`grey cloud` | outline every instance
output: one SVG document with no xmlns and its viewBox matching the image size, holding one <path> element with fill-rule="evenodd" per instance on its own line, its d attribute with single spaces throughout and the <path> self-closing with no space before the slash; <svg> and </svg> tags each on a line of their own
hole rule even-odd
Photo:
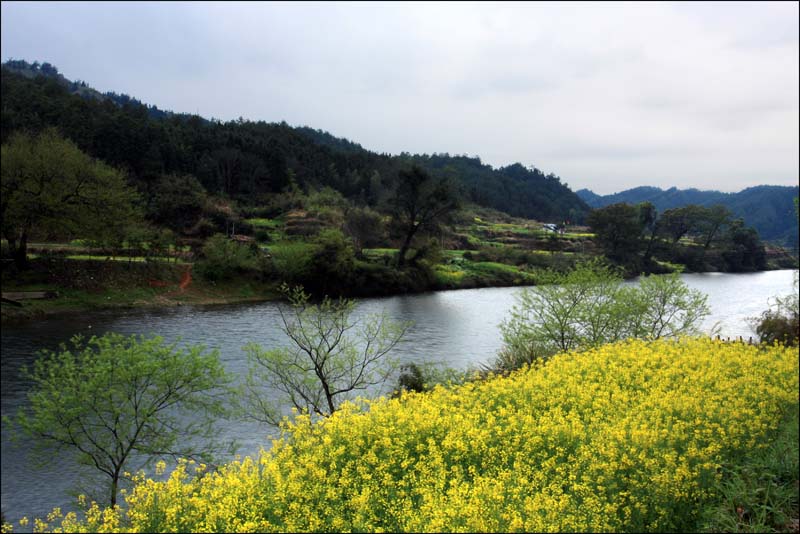
<svg viewBox="0 0 800 534">
<path fill-rule="evenodd" d="M 502 96 L 510 94 L 525 94 L 530 95 L 555 90 L 559 85 L 554 81 L 521 74 L 512 73 L 506 76 L 485 80 L 476 77 L 452 83 L 451 94 L 457 98 L 474 99 L 491 96 Z"/>
<path fill-rule="evenodd" d="M 518 161 L 559 175 L 574 188 L 676 184 L 683 178 L 702 188 L 798 179 L 798 26 L 797 3 L 637 3 L 627 4 L 493 3 L 369 4 L 289 3 L 89 3 L 2 2 L 2 57 L 49 61 L 70 78 L 80 78 L 96 88 L 128 93 L 159 107 L 226 119 L 280 120 L 323 128 L 379 151 L 475 153 L 496 167 Z M 691 168 L 701 169 L 707 184 L 682 176 Z"/>
</svg>

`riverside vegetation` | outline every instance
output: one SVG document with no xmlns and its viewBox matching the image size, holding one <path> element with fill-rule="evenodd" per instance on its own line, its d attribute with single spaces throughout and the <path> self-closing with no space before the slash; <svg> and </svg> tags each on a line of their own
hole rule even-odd
<svg viewBox="0 0 800 534">
<path fill-rule="evenodd" d="M 762 323 L 764 340 L 779 319 L 788 321 L 793 346 L 732 344 L 678 335 L 695 333 L 693 322 L 705 314 L 705 296 L 689 290 L 673 277 L 643 281 L 639 288 L 620 288 L 618 275 L 600 263 L 580 264 L 563 286 L 542 286 L 522 295 L 503 331 L 507 347 L 490 370 L 435 386 L 413 367 L 400 377 L 400 387 L 390 399 L 334 401 L 334 397 L 383 381 L 394 366 L 383 359 L 408 325 L 386 325 L 379 319 L 364 319 L 365 347 L 358 348 L 347 301 L 310 304 L 301 289 L 290 291 L 292 306 L 281 316 L 294 348 L 265 353 L 257 347 L 247 347 L 260 374 L 249 375 L 247 388 L 265 381 L 288 395 L 297 410 L 280 423 L 284 435 L 258 457 L 214 467 L 182 459 L 168 480 L 159 482 L 137 473 L 122 492 L 125 506 L 115 506 L 116 478 L 110 508 L 83 501 L 85 515 L 52 513 L 47 522 L 36 520 L 37 531 L 145 531 L 382 530 L 405 531 L 548 530 L 680 531 L 726 527 L 786 529 L 797 516 L 797 299 L 783 298 Z M 101 404 L 75 405 L 66 411 L 50 403 L 87 391 L 80 380 L 61 393 L 47 387 L 63 374 L 55 364 L 37 364 L 33 418 L 20 414 L 21 426 L 46 440 L 94 427 L 80 448 L 104 442 L 131 421 L 126 411 L 116 416 Z M 152 380 L 128 380 L 135 369 L 100 377 L 93 363 L 79 367 L 104 384 L 116 376 L 123 381 L 113 390 L 136 392 L 132 399 L 166 398 L 151 387 Z M 273 423 L 280 415 L 257 394 L 247 416 Z M 142 437 L 140 452 L 160 455 Z M 530 320 L 531 309 L 556 311 Z M 148 361 L 145 347 L 129 353 Z M 71 353 L 59 356 L 73 369 Z"/>
</svg>

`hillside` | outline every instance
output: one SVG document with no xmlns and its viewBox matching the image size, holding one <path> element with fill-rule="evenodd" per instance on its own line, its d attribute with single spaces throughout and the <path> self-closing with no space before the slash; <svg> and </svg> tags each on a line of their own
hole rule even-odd
<svg viewBox="0 0 800 534">
<path fill-rule="evenodd" d="M 295 185 L 307 191 L 327 186 L 360 203 L 377 206 L 390 188 L 399 170 L 412 163 L 417 163 L 433 174 L 451 177 L 467 201 L 522 217 L 554 222 L 565 220 L 582 221 L 589 210 L 588 206 L 553 174 L 517 163 L 496 170 L 478 159 L 446 154 L 394 156 L 372 152 L 355 143 L 309 127 L 292 127 L 285 123 L 271 123 L 243 120 L 224 122 L 204 119 L 196 115 L 176 114 L 146 105 L 131 96 L 97 92 L 82 82 L 71 82 L 50 65 L 15 60 L 4 63 L 2 70 L 2 142 L 6 141 L 13 132 L 23 129 L 35 132 L 53 125 L 86 152 L 116 167 L 126 169 L 137 188 L 146 195 L 154 189 L 161 176 L 172 174 L 195 176 L 209 194 L 220 195 L 239 201 L 243 205 L 265 204 L 271 196 Z"/>
<path fill-rule="evenodd" d="M 652 202 L 659 212 L 673 208 L 694 204 L 704 206 L 721 204 L 731 210 L 734 215 L 744 219 L 745 224 L 756 229 L 762 239 L 781 244 L 790 248 L 798 248 L 798 228 L 794 211 L 793 198 L 798 197 L 798 187 L 762 185 L 745 189 L 736 193 L 724 193 L 719 191 L 691 189 L 680 190 L 674 187 L 665 190 L 655 187 L 638 187 L 610 195 L 600 196 L 587 189 L 583 189 L 576 192 L 588 205 L 594 208 L 619 203 L 637 204 L 641 202 Z"/>
</svg>

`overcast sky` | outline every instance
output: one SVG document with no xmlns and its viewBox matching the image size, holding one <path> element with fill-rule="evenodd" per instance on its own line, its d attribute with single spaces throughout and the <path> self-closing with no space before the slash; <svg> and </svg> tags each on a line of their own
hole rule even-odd
<svg viewBox="0 0 800 534">
<path fill-rule="evenodd" d="M 322 129 L 378 152 L 474 154 L 495 167 L 518 162 L 559 175 L 573 190 L 587 187 L 602 195 L 642 185 L 735 191 L 758 184 L 797 185 L 799 156 L 798 3 L 537 3 L 531 4 L 223 3 L 63 3 L 3 1 L 2 6 L 2 57 L 53 63 L 66 78 L 83 80 L 98 90 L 126 93 L 159 108 L 217 118 L 280 121 Z"/>
</svg>

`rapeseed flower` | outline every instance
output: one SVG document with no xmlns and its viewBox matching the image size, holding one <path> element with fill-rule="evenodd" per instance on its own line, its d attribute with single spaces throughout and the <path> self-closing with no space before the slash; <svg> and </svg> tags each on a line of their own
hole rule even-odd
<svg viewBox="0 0 800 534">
<path fill-rule="evenodd" d="M 302 414 L 286 426 L 284 436 L 256 458 L 239 459 L 210 472 L 182 461 L 166 480 L 158 482 L 139 475 L 125 498 L 127 509 L 100 509 L 95 503 L 80 521 L 69 513 L 57 530 L 154 532 L 353 531 L 653 531 L 693 529 L 700 503 L 709 498 L 722 465 L 765 445 L 785 410 L 798 400 L 798 360 L 796 350 L 779 346 L 754 347 L 702 339 L 674 341 L 627 341 L 583 352 L 558 355 L 544 365 L 453 388 L 438 387 L 426 394 L 406 393 L 399 398 L 347 403 L 331 417 L 317 422 Z M 38 527 L 50 529 L 60 512 Z"/>
</svg>

